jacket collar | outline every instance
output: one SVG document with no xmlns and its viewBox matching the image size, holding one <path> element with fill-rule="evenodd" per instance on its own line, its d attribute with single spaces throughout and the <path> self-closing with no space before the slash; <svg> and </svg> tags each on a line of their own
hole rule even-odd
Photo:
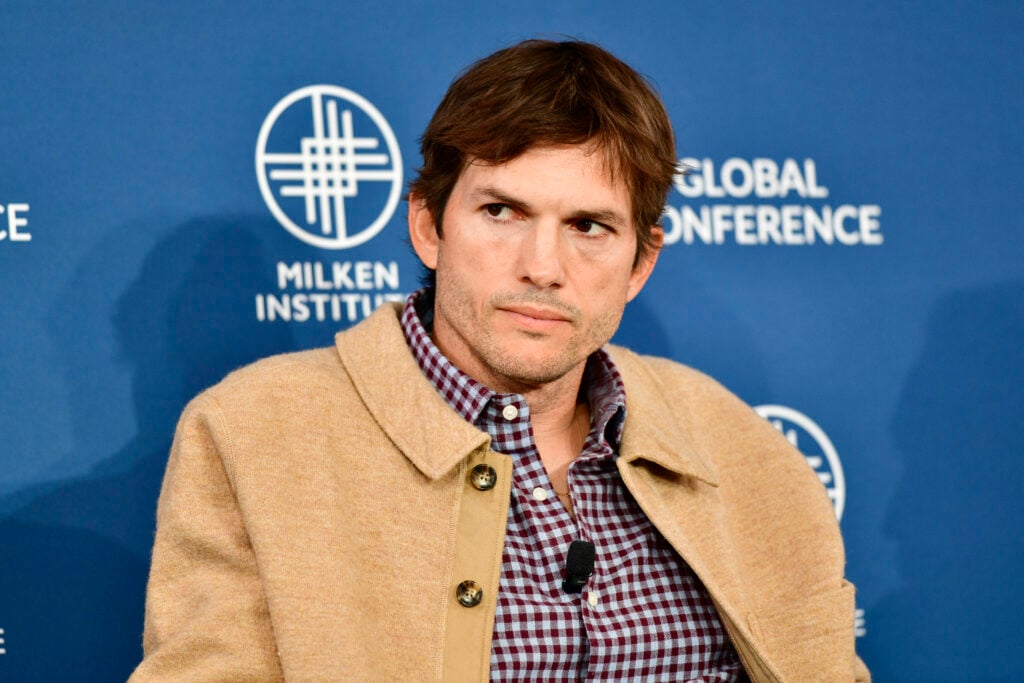
<svg viewBox="0 0 1024 683">
<path fill-rule="evenodd" d="M 364 404 L 399 449 L 428 478 L 438 480 L 474 451 L 490 447 L 490 437 L 463 419 L 451 409 L 422 373 L 404 339 L 400 324 L 401 304 L 391 303 L 381 307 L 361 324 L 336 335 L 335 344 L 341 360 Z M 660 391 L 658 379 L 649 365 L 625 349 L 609 346 L 608 350 L 624 381 L 627 405 L 627 414 L 619 456 L 628 465 L 644 459 L 679 475 L 694 477 L 712 486 L 718 486 L 718 474 L 706 457 L 696 448 L 693 436 L 698 427 L 688 406 L 677 406 Z"/>
<path fill-rule="evenodd" d="M 700 440 L 694 437 L 701 431 L 694 406 L 682 405 L 664 394 L 660 388 L 661 380 L 650 365 L 635 354 L 623 348 L 609 345 L 607 349 L 623 378 L 626 393 L 627 413 L 619 457 L 628 465 L 644 459 L 679 475 L 696 478 L 716 488 L 719 483 L 718 472 L 698 446 Z"/>
<path fill-rule="evenodd" d="M 472 452 L 490 447 L 490 437 L 464 420 L 450 408 L 422 373 L 406 343 L 400 325 L 401 304 L 391 303 L 381 307 L 361 324 L 336 335 L 335 344 L 338 354 L 360 397 L 374 418 L 401 452 L 428 478 L 437 479 L 448 473 Z"/>
</svg>

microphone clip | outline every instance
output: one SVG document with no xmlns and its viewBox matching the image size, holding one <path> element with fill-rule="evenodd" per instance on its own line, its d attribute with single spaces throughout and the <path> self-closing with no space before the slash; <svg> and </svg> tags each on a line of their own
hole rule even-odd
<svg viewBox="0 0 1024 683">
<path fill-rule="evenodd" d="M 586 582 L 593 573 L 595 561 L 595 546 L 591 543 L 584 541 L 573 541 L 569 547 L 566 560 L 565 573 L 562 588 L 567 593 L 581 593 Z"/>
</svg>

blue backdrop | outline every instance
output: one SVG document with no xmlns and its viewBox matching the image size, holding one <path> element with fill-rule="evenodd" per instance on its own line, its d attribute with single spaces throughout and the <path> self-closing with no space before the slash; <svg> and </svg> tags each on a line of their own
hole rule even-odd
<svg viewBox="0 0 1024 683">
<path fill-rule="evenodd" d="M 380 301 L 416 289 L 419 271 L 405 240 L 404 204 L 388 216 L 389 192 L 418 165 L 417 139 L 453 75 L 474 59 L 521 38 L 568 34 L 601 43 L 654 80 L 676 125 L 679 155 L 698 169 L 670 194 L 665 219 L 668 241 L 652 281 L 628 312 L 617 340 L 644 352 L 669 356 L 712 374 L 762 411 L 802 449 L 834 496 L 848 550 L 848 576 L 858 585 L 858 650 L 879 681 L 1024 681 L 1022 551 L 1017 528 L 1024 517 L 1021 407 L 1024 403 L 1024 236 L 1014 205 L 1024 178 L 1021 125 L 1024 12 L 1020 3 L 666 2 L 624 3 L 276 3 L 4 3 L 0 14 L 0 681 L 122 680 L 140 658 L 143 603 L 157 492 L 176 418 L 188 398 L 235 367 L 271 353 L 323 345 Z M 350 157 L 335 167 L 340 190 L 322 200 L 309 190 L 316 150 L 302 154 L 302 138 Z M 315 84 L 318 99 L 289 94 Z"/>
</svg>

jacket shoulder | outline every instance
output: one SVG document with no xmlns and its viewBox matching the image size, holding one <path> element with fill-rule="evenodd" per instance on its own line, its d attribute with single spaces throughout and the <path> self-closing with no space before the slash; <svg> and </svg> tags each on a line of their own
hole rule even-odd
<svg viewBox="0 0 1024 683">
<path fill-rule="evenodd" d="M 337 354 L 333 347 L 324 347 L 314 349 L 280 354 L 264 358 L 229 373 L 221 382 L 206 391 L 217 396 L 238 391 L 260 387 L 300 385 L 322 376 L 333 376 L 343 370 Z"/>
<path fill-rule="evenodd" d="M 292 414 L 310 411 L 323 404 L 324 397 L 344 395 L 350 381 L 333 347 L 315 349 L 269 356 L 235 370 L 191 400 L 183 414 L 214 413 L 227 420 L 242 419 L 254 427 L 260 422 L 275 421 L 275 417 L 285 413 Z"/>
<path fill-rule="evenodd" d="M 683 445 L 712 467 L 721 482 L 720 494 L 743 500 L 740 507 L 755 501 L 759 515 L 766 516 L 774 509 L 789 527 L 796 517 L 805 515 L 817 525 L 835 526 L 834 512 L 823 485 L 803 455 L 770 423 L 724 386 L 702 372 L 668 359 L 639 355 L 622 348 L 609 349 L 627 385 L 627 424 L 634 404 L 643 409 L 642 418 L 659 423 L 666 442 L 678 447 Z M 777 505 L 778 500 L 787 500 L 787 505 Z"/>
<path fill-rule="evenodd" d="M 381 307 L 367 319 L 337 334 L 334 345 L 302 351 L 279 354 L 261 359 L 230 373 L 219 383 L 201 394 L 205 398 L 220 400 L 229 398 L 235 400 L 250 395 L 256 398 L 269 392 L 291 391 L 304 395 L 314 394 L 322 397 L 325 390 L 353 386 L 353 367 L 380 369 L 380 365 L 367 362 L 367 358 L 376 358 L 385 351 L 391 352 L 390 358 L 407 357 L 410 362 L 412 357 L 403 338 L 398 318 L 401 308 L 393 304 Z M 366 357 L 344 360 L 341 349 L 361 349 Z"/>
<path fill-rule="evenodd" d="M 698 405 L 750 417 L 751 408 L 731 391 L 715 379 L 697 369 L 664 357 L 638 354 L 624 347 L 608 344 L 607 349 L 617 367 L 628 383 L 638 386 L 640 390 L 656 392 L 661 399 L 675 405 Z"/>
</svg>

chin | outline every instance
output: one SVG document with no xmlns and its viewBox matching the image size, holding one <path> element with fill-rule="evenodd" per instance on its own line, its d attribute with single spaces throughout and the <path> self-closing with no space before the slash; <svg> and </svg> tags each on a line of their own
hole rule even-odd
<svg viewBox="0 0 1024 683">
<path fill-rule="evenodd" d="M 585 360 L 580 358 L 561 356 L 557 354 L 544 356 L 530 355 L 526 356 L 507 354 L 492 365 L 493 370 L 498 374 L 517 382 L 530 385 L 542 385 L 559 380 Z"/>
</svg>

